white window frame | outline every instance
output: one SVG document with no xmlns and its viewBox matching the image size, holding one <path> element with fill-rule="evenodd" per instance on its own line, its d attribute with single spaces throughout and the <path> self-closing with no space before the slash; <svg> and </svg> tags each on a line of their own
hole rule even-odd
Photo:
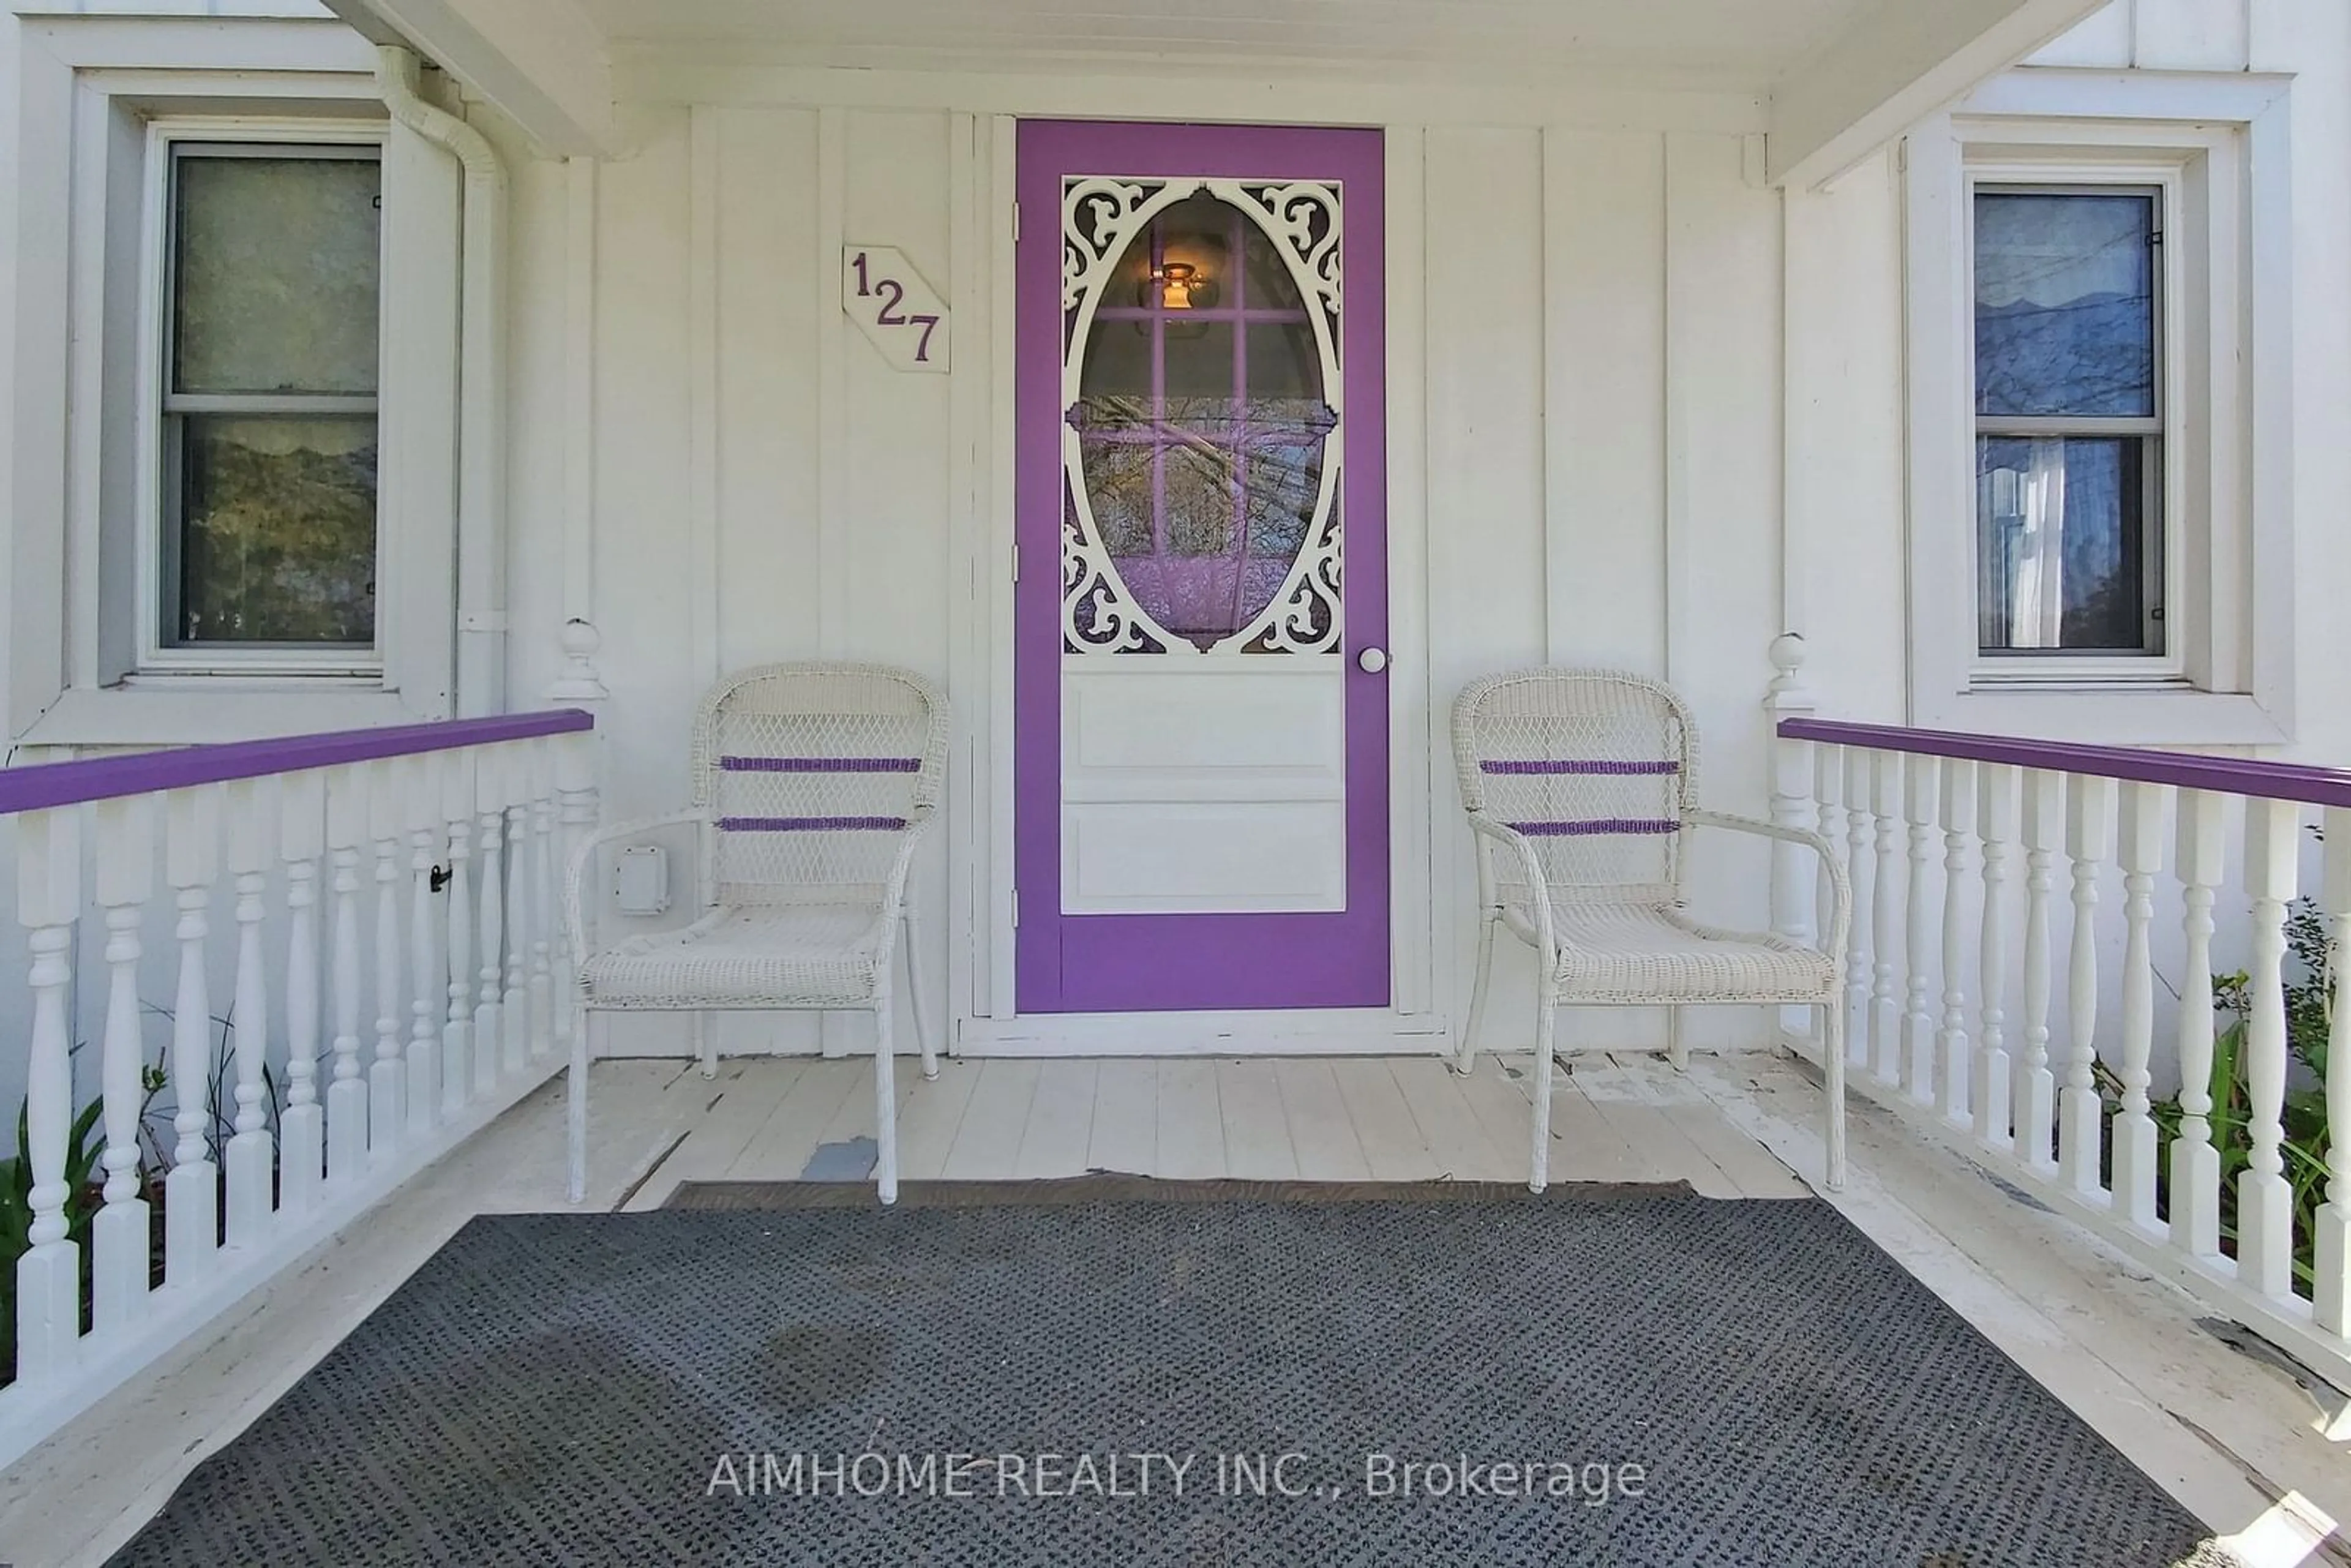
<svg viewBox="0 0 2351 1568">
<path fill-rule="evenodd" d="M 2180 348 L 2190 341 L 2189 300 L 2210 298 L 2167 255 L 2174 225 L 2184 214 L 2182 168 L 2168 157 L 2154 164 L 2064 158 L 2039 161 L 1969 157 L 1965 162 L 1963 206 L 1969 215 L 1970 243 L 1963 263 L 1969 267 L 1970 402 L 1977 382 L 1972 350 L 1975 335 L 1974 221 L 1976 198 L 1984 189 L 2091 195 L 2154 193 L 2158 242 L 2153 273 L 2158 468 L 2151 517 L 2143 520 L 2159 554 L 2164 630 L 2162 653 L 2074 653 L 2056 649 L 1986 653 L 1981 648 L 1980 554 L 1968 579 L 1972 625 L 1978 627 L 1969 676 L 1971 689 L 2007 683 L 2028 686 L 2085 682 L 2182 684 L 2188 680 L 2185 637 L 2174 607 L 2185 602 L 2185 563 L 2191 542 L 2176 520 L 2185 518 L 2188 447 L 2181 426 L 2190 398 Z M 1970 442 L 1980 440 L 1982 425 L 2010 422 L 1976 414 Z"/>
<path fill-rule="evenodd" d="M 1915 130 L 1904 145 L 1910 722 L 1920 727 L 2134 744 L 2268 744 L 2291 739 L 2293 715 L 2291 213 L 2283 78 L 2255 76 L 2130 75 L 2027 68 L 2009 72 Z M 2155 186 L 2163 192 L 2161 543 L 2165 552 L 2163 654 L 1985 654 L 1979 651 L 1972 208 L 1978 185 Z"/>
<path fill-rule="evenodd" d="M 178 146 L 240 144 L 282 148 L 297 157 L 304 148 L 369 145 L 381 153 L 387 128 L 380 123 L 293 119 L 172 117 L 149 121 L 141 239 L 138 445 L 141 462 L 136 569 L 137 664 L 126 680 L 138 685 L 166 674 L 382 677 L 385 620 L 380 591 L 371 644 L 307 649 L 275 646 L 243 648 L 229 644 L 174 646 L 162 636 L 170 590 L 162 568 L 170 549 L 165 501 L 171 488 L 164 406 L 172 300 L 172 188 Z M 379 485 L 374 577 L 381 591 L 392 587 Z M 379 277 L 391 264 L 389 241 L 379 237 Z M 373 402 L 381 453 L 381 382 Z M 383 312 L 378 308 L 379 344 Z"/>
</svg>

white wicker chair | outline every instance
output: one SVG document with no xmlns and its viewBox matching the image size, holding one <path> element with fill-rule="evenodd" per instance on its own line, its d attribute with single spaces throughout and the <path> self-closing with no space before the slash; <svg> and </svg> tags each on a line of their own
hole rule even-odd
<svg viewBox="0 0 2351 1568">
<path fill-rule="evenodd" d="M 692 729 L 691 808 L 684 812 L 612 824 L 597 831 L 571 856 L 564 909 L 582 1015 L 573 1033 L 569 1140 L 571 1198 L 580 1200 L 585 1185 L 587 1010 L 689 1010 L 705 1075 L 716 1071 L 716 1032 L 703 1014 L 720 1009 L 862 1009 L 875 1013 L 876 1177 L 882 1202 L 894 1202 L 897 1186 L 893 1061 L 893 963 L 903 936 L 924 1077 L 936 1077 L 935 1049 L 923 1007 L 907 884 L 914 852 L 938 805 L 948 741 L 946 698 L 923 677 L 884 666 L 798 663 L 754 668 L 725 678 L 700 703 Z M 688 821 L 698 825 L 700 917 L 683 929 L 634 936 L 590 955 L 580 886 L 602 842 Z"/>
<path fill-rule="evenodd" d="M 1563 1005 L 1665 1006 L 1668 1010 L 1667 1052 L 1677 1068 L 1686 1064 L 1679 1010 L 1687 1004 L 1815 1005 L 1823 1010 L 1828 1187 L 1844 1182 L 1844 1010 L 1840 973 L 1851 902 L 1844 873 L 1819 834 L 1694 808 L 1698 744 L 1692 716 L 1674 691 L 1652 680 L 1616 672 L 1536 669 L 1483 678 L 1464 688 L 1454 707 L 1453 734 L 1460 789 L 1477 845 L 1480 916 L 1475 989 L 1456 1068 L 1471 1072 L 1489 988 L 1494 931 L 1499 926 L 1536 949 L 1540 968 L 1531 1189 L 1547 1186 L 1556 1009 Z M 1726 829 L 1804 844 L 1820 855 L 1832 890 L 1831 926 L 1823 952 L 1773 935 L 1729 932 L 1696 923 L 1682 911 L 1683 835 L 1696 826 Z"/>
</svg>

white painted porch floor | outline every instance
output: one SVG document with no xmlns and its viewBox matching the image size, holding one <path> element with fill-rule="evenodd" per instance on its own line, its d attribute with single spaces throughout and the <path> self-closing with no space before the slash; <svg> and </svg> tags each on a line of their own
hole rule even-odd
<svg viewBox="0 0 2351 1568">
<path fill-rule="evenodd" d="M 2197 1326 L 2190 1301 L 1884 1113 L 1855 1101 L 1851 1187 L 1834 1200 L 1846 1216 L 2224 1537 L 2251 1530 L 2300 1542 L 2255 1563 L 2351 1563 L 2351 1550 L 2332 1540 L 2312 1550 L 2293 1518 L 2351 1519 L 2351 1449 L 2324 1440 L 2320 1407 L 2286 1373 L 2228 1347 Z M 1523 1176 L 1530 1107 L 1522 1057 L 1487 1058 L 1466 1082 L 1429 1057 L 949 1061 L 926 1086 L 904 1062 L 900 1117 L 902 1175 L 908 1179 L 1036 1179 L 1102 1168 L 1175 1177 L 1333 1180 L 1518 1179 Z M 231 1322 L 105 1401 L 0 1479 L 0 1562 L 64 1565 L 102 1562 L 206 1454 L 226 1443 L 475 1213 L 563 1208 L 560 1079 L 241 1308 Z M 1685 1181 L 1709 1197 L 1801 1197 L 1819 1164 L 1818 1088 L 1785 1056 L 1699 1056 L 1684 1076 L 1653 1057 L 1586 1058 L 1566 1080 L 1555 1109 L 1554 1181 Z M 862 1060 L 766 1059 L 723 1061 L 714 1081 L 675 1060 L 599 1063 L 590 1203 L 596 1207 L 655 1208 L 683 1179 L 796 1179 L 819 1145 L 872 1134 L 870 1064 Z"/>
</svg>

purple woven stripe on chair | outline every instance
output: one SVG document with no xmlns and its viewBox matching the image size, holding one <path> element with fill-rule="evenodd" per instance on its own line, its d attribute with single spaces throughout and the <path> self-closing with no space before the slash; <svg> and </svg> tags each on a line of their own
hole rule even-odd
<svg viewBox="0 0 2351 1568">
<path fill-rule="evenodd" d="M 1550 759 L 1546 760 L 1485 760 L 1479 764 L 1482 772 L 1489 775 L 1520 776 L 1662 776 L 1677 774 L 1682 767 L 1677 760 L 1612 760 Z"/>
<path fill-rule="evenodd" d="M 1612 819 L 1512 822 L 1505 824 L 1515 831 L 1529 837 L 1558 837 L 1663 834 L 1679 831 L 1680 823 L 1672 820 Z"/>
<path fill-rule="evenodd" d="M 722 771 L 829 774 L 913 774 L 920 771 L 919 758 L 874 757 L 809 758 L 782 758 L 743 756 L 722 756 L 718 760 Z"/>
<path fill-rule="evenodd" d="M 770 832 L 882 831 L 903 831 L 908 826 L 908 820 L 900 817 L 871 816 L 807 817 L 768 817 L 730 816 L 719 818 L 717 825 L 721 831 Z"/>
</svg>

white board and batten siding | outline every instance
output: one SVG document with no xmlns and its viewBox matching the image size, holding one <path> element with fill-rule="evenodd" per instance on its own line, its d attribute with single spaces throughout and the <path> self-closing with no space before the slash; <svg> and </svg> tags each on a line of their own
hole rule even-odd
<svg viewBox="0 0 2351 1568">
<path fill-rule="evenodd" d="M 2230 71 L 2267 68 L 2252 65 L 2257 25 L 2290 26 L 2292 5 L 2270 5 L 2264 0 L 2111 0 L 2105 7 L 2031 57 L 2028 64 L 2051 68 Z"/>
<path fill-rule="evenodd" d="M 883 108 L 825 101 L 826 72 L 681 72 L 674 102 L 639 105 L 643 150 L 591 174 L 541 162 L 519 170 L 517 247 L 539 287 L 517 299 L 517 433 L 565 426 L 567 365 L 593 365 L 590 427 L 522 439 L 514 487 L 517 559 L 559 559 L 582 486 L 561 469 L 574 451 L 590 455 L 593 618 L 604 633 L 612 810 L 662 810 L 684 793 L 685 733 L 694 697 L 719 670 L 777 658 L 889 659 L 947 679 L 958 713 L 950 831 L 932 841 L 917 890 L 934 970 L 922 980 L 970 1048 L 1039 1049 L 1009 1012 L 1010 193 L 1014 115 L 959 111 L 954 78 L 931 78 L 937 107 L 910 105 L 914 77 L 841 89 Z M 1466 998 L 1472 893 L 1445 726 L 1453 693 L 1480 672 L 1550 659 L 1620 665 L 1672 678 L 1699 705 L 1713 798 L 1750 809 L 1761 804 L 1763 650 L 1779 629 L 1782 198 L 1761 181 L 1761 109 L 1751 100 L 1677 94 L 1592 116 L 1571 103 L 1510 107 L 1521 124 L 1386 123 L 1395 1005 L 1374 1019 L 1301 1020 L 1281 1034 L 1301 1049 L 1433 1049 Z M 1079 682 L 1067 699 L 1070 832 L 1102 843 L 1065 906 L 1131 907 L 1122 878 L 1184 904 L 1170 862 L 1249 857 L 1263 909 L 1328 908 L 1343 888 L 1339 735 L 1303 700 L 1300 723 L 1248 727 L 1284 744 L 1227 754 L 1212 724 L 1144 735 Z M 953 368 L 938 376 L 894 370 L 841 308 L 842 245 L 893 246 L 953 310 Z M 1239 812 L 1213 845 L 1137 830 L 1133 784 L 1144 772 Z M 808 1049 L 809 1019 L 727 1019 L 729 1048 Z M 1701 855 L 1701 885 L 1743 914 L 1761 866 Z M 1512 1030 L 1530 979 L 1505 958 L 1496 1027 Z M 1138 82 L 1135 116 L 1172 113 L 1186 84 Z M 550 572 L 517 585 L 517 620 L 560 597 Z M 1100 96 L 1078 83 L 1062 102 L 1044 86 L 1026 111 L 1050 117 Z M 1166 681 L 1216 685 L 1213 666 L 1187 659 Z M 632 1041 L 621 1019 L 609 1048 L 667 1044 L 666 1030 Z M 1357 122 L 1377 119 L 1399 95 L 1372 92 Z M 584 263 L 593 298 L 583 323 L 576 297 Z"/>
<path fill-rule="evenodd" d="M 1592 84 L 1474 91 L 1322 78 L 1254 83 L 1128 69 L 1058 76 L 723 63 L 652 53 L 624 60 L 618 81 L 636 152 L 604 163 L 538 160 L 485 109 L 473 113 L 507 152 L 512 186 L 510 689 L 541 692 L 558 670 L 553 627 L 584 614 L 601 630 L 611 811 L 667 810 L 684 796 L 686 729 L 696 695 L 723 669 L 814 655 L 891 660 L 946 680 L 957 711 L 949 813 L 917 871 L 928 998 L 970 1049 L 1042 1049 L 1047 1030 L 1010 1016 L 1012 129 L 1025 114 L 1379 125 L 1385 146 L 1395 1003 L 1382 1017 L 1210 1029 L 1129 1019 L 1084 1043 L 1189 1050 L 1255 1038 L 1312 1049 L 1426 1049 L 1459 1022 L 1474 929 L 1468 857 L 1445 731 L 1452 695 L 1477 674 L 1542 661 L 1625 665 L 1680 685 L 1705 724 L 1701 792 L 1730 810 L 1761 807 L 1769 641 L 1799 625 L 1824 713 L 1897 723 L 1907 717 L 1901 170 L 1890 150 L 1818 190 L 1780 192 L 1763 180 L 1767 105 L 1746 95 Z M 2351 482 L 2351 320 L 2337 280 L 2351 248 L 2351 31 L 2339 0 L 2119 0 L 2039 57 L 2051 72 L 2294 70 L 2296 662 L 2308 673 L 2351 667 L 2351 628 L 2326 585 L 2351 580 L 2351 546 L 2326 525 Z M 842 308 L 844 245 L 894 250 L 952 316 L 946 373 L 899 370 Z M 1263 821 L 1333 810 L 1331 741 L 1307 724 L 1277 754 L 1221 756 L 1186 775 L 1199 795 L 1247 794 Z M 1118 711 L 1088 711 L 1081 690 L 1068 716 L 1073 821 L 1114 819 L 1135 768 L 1118 750 Z M 1763 922 L 1762 857 L 1709 836 L 1696 847 L 1694 899 L 1729 924 Z M 1267 907 L 1318 907 L 1335 867 L 1301 852 L 1262 865 Z M 729 1019 L 728 1048 L 807 1050 L 818 1041 L 810 1019 Z M 1531 997 L 1522 953 L 1500 961 L 1496 1044 L 1523 1043 Z M 2351 751 L 2351 714 L 2305 703 L 2299 748 L 2320 758 Z M 620 1019 L 611 1049 L 674 1049 L 675 1030 Z M 1694 1040 L 1753 1040 L 1758 1017 L 1698 1018 Z M 1119 858 L 1097 857 L 1104 883 L 1063 894 L 1117 900 Z M 1611 1019 L 1611 1041 L 1657 1038 L 1656 1019 Z"/>
<path fill-rule="evenodd" d="M 1765 647 L 1789 625 L 1807 632 L 1806 680 L 1838 716 L 1907 720 L 1902 171 L 1892 148 L 1820 189 L 1780 192 L 1763 180 L 1762 104 L 1700 92 L 1454 95 L 1301 83 L 1300 120 L 1383 126 L 1388 153 L 1387 478 L 1391 576 L 1395 1001 L 1385 1024 L 1297 1025 L 1296 1047 L 1426 1049 L 1467 1007 L 1474 902 L 1445 727 L 1452 695 L 1479 673 L 1540 661 L 1619 665 L 1667 677 L 1690 695 L 1704 727 L 1701 793 L 1730 810 L 1763 805 Z M 920 886 L 934 994 L 970 1049 L 1040 1049 L 1051 1033 L 1010 1015 L 1010 185 L 1019 115 L 1271 120 L 1276 89 L 1133 73 L 1095 79 L 645 63 L 628 73 L 645 150 L 593 175 L 593 256 L 562 258 L 592 284 L 594 616 L 608 637 L 616 810 L 660 807 L 681 792 L 690 698 L 721 667 L 815 653 L 900 660 L 947 679 L 959 713 L 950 832 L 932 845 Z M 2351 250 L 2351 39 L 2332 0 L 2130 0 L 2049 47 L 2052 69 L 2295 70 L 2298 556 L 2304 595 L 2351 575 L 2351 552 L 2322 535 L 2321 488 L 2351 489 L 2345 442 L 2324 412 L 2351 405 L 2351 315 L 2325 277 Z M 839 309 L 842 243 L 893 246 L 954 309 L 954 368 L 945 376 L 895 371 Z M 1248 785 L 1280 811 L 1324 810 L 1311 731 L 1290 756 L 1228 758 L 1193 776 L 1201 792 Z M 1694 900 L 1729 923 L 1763 924 L 1762 855 L 1709 834 L 1694 848 Z M 1072 821 L 1112 811 L 1125 768 L 1089 768 L 1086 742 L 1115 722 L 1071 701 Z M 2350 623 L 2311 604 L 2297 618 L 2303 667 L 2351 667 Z M 517 484 L 519 525 L 559 549 L 560 473 Z M 1531 1009 L 1525 957 L 1501 959 L 1494 1019 L 1506 1044 Z M 1086 1042 L 1193 1049 L 1207 1031 L 1131 1020 Z M 1266 869 L 1268 900 L 1310 901 L 1324 868 L 1298 858 Z M 2351 747 L 2351 718 L 2303 715 L 2303 751 L 2336 757 Z M 1692 1018 L 1696 1042 L 1751 1040 L 1761 1018 L 1727 1010 Z M 740 1042 L 806 1047 L 805 1021 L 741 1019 Z M 580 201 L 580 173 L 530 171 L 553 214 Z M 1659 1019 L 1570 1019 L 1620 1041 L 1657 1038 Z M 526 308 L 556 344 L 565 330 L 561 296 Z M 538 377 L 521 394 L 557 413 L 558 387 Z"/>
</svg>

